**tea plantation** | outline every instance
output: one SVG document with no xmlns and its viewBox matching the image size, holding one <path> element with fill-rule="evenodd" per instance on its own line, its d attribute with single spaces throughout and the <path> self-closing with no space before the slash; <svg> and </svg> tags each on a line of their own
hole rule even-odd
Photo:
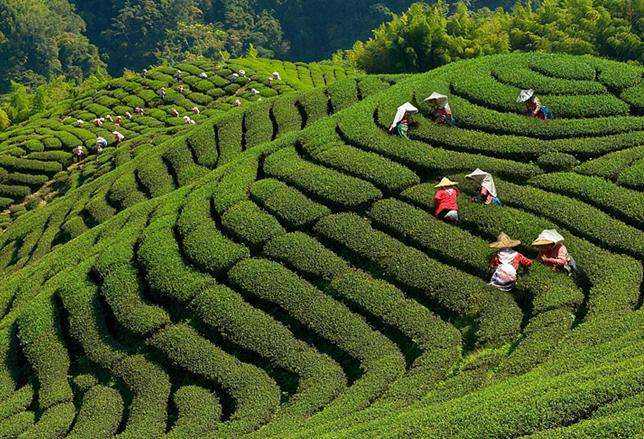
<svg viewBox="0 0 644 439">
<path fill-rule="evenodd" d="M 0 171 L 8 207 L 45 184 L 57 188 L 44 207 L 6 215 L 4 233 L 0 234 L 0 437 L 260 437 L 638 437 L 644 435 L 644 322 L 642 289 L 644 245 L 644 98 L 641 68 L 596 58 L 535 54 L 516 54 L 477 58 L 414 76 L 366 76 L 325 65 L 293 65 L 241 59 L 226 66 L 178 65 L 191 92 L 187 96 L 170 94 L 177 68 L 152 68 L 145 78 L 118 79 L 75 103 L 69 113 L 45 115 L 0 135 Z M 522 252 L 536 256 L 529 244 L 543 229 L 559 229 L 582 273 L 575 279 L 536 263 L 510 294 L 489 286 L 489 243 L 502 231 L 523 242 Z M 90 158 L 81 170 L 69 165 L 71 148 L 112 128 L 88 126 L 82 130 L 57 120 L 89 120 L 106 113 L 117 115 L 144 103 L 148 114 L 122 124 L 129 141 Z M 461 182 L 461 223 L 456 227 L 433 217 L 434 184 L 444 175 Z M 475 189 L 463 176 L 478 167 L 493 173 L 503 206 L 486 206 L 468 201 Z M 546 122 L 525 117 L 515 97 L 522 88 L 533 88 L 558 117 Z M 447 94 L 458 123 L 454 128 L 433 123 L 423 99 L 434 91 Z M 408 140 L 386 132 L 397 107 L 409 100 L 421 110 Z M 236 92 L 244 85 L 226 82 L 240 68 L 262 80 L 280 67 L 282 79 L 253 87 L 263 96 Z M 176 107 L 183 117 L 195 105 L 203 106 L 194 126 L 181 126 L 167 112 Z M 164 100 L 154 93 L 163 83 L 168 90 Z M 208 84 L 194 79 L 207 70 Z M 245 102 L 230 108 L 239 95 Z"/>
</svg>

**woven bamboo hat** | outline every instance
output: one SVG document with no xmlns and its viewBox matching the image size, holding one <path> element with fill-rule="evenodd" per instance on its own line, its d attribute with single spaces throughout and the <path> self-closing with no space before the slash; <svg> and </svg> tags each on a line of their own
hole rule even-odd
<svg viewBox="0 0 644 439">
<path fill-rule="evenodd" d="M 449 178 L 445 177 L 436 185 L 435 184 L 435 188 L 449 187 L 458 185 L 458 183 L 456 182 L 451 181 Z"/>
<path fill-rule="evenodd" d="M 521 241 L 512 239 L 506 234 L 502 232 L 498 236 L 497 241 L 489 244 L 489 247 L 498 249 L 507 248 L 512 248 L 517 246 L 521 244 Z"/>
</svg>

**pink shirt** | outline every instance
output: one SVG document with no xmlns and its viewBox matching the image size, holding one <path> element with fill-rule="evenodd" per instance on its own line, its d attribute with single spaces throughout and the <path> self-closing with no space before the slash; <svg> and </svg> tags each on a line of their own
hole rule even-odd
<svg viewBox="0 0 644 439">
<path fill-rule="evenodd" d="M 562 243 L 560 243 L 544 249 L 539 252 L 537 259 L 541 260 L 544 264 L 549 266 L 558 267 L 566 266 L 570 262 L 570 257 L 566 248 Z"/>
</svg>

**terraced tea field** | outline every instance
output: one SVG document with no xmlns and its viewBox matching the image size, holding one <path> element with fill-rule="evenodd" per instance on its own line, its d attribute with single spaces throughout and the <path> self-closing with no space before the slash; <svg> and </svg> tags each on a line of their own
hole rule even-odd
<svg viewBox="0 0 644 439">
<path fill-rule="evenodd" d="M 644 353 L 642 301 L 644 121 L 641 68 L 588 57 L 521 54 L 478 58 L 414 76 L 357 76 L 337 81 L 316 81 L 229 111 L 204 112 L 198 126 L 174 131 L 169 122 L 149 134 L 159 138 L 132 148 L 122 162 L 108 151 L 105 173 L 76 181 L 45 206 L 10 219 L 0 239 L 0 358 L 0 437 L 383 437 L 635 437 L 643 435 Z M 501 230 L 527 244 L 549 227 L 561 232 L 582 273 L 574 279 L 536 263 L 510 294 L 488 286 L 489 243 Z M 434 184 L 444 175 L 461 182 L 461 222 L 457 227 L 433 218 Z M 503 207 L 470 203 L 474 189 L 463 177 L 477 166 L 494 174 Z M 533 88 L 558 117 L 547 122 L 526 118 L 515 100 L 520 88 Z M 448 128 L 431 122 L 423 98 L 435 91 L 448 94 L 458 125 Z M 397 107 L 408 100 L 420 109 L 409 141 L 386 132 Z M 4 144 L 13 146 L 19 133 L 11 132 Z M 520 250 L 533 258 L 536 252 L 525 244 Z"/>
</svg>

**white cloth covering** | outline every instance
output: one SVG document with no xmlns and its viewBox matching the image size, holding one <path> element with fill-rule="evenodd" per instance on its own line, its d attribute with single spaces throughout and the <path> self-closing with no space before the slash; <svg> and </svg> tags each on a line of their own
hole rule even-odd
<svg viewBox="0 0 644 439">
<path fill-rule="evenodd" d="M 433 92 L 433 93 L 423 101 L 427 102 L 434 103 L 444 107 L 448 105 L 448 97 L 445 95 L 441 94 L 437 92 Z"/>
<path fill-rule="evenodd" d="M 534 90 L 530 89 L 525 89 L 527 90 L 521 90 L 517 98 L 517 102 L 520 103 L 524 103 L 526 102 L 534 96 Z"/>
<path fill-rule="evenodd" d="M 467 177 L 477 182 L 489 192 L 493 197 L 497 197 L 497 191 L 495 185 L 494 180 L 491 174 L 484 171 L 478 168 L 471 173 L 467 175 Z"/>
<path fill-rule="evenodd" d="M 390 127 L 390 131 L 397 126 L 399 122 L 403 119 L 406 113 L 414 114 L 419 112 L 419 110 L 409 102 L 407 102 L 399 107 L 398 108 L 395 117 Z"/>
<path fill-rule="evenodd" d="M 563 236 L 559 234 L 556 230 L 552 229 L 550 230 L 545 230 L 541 232 L 536 241 L 539 241 L 550 242 L 554 244 L 557 244 L 565 240 L 564 239 Z"/>
</svg>

